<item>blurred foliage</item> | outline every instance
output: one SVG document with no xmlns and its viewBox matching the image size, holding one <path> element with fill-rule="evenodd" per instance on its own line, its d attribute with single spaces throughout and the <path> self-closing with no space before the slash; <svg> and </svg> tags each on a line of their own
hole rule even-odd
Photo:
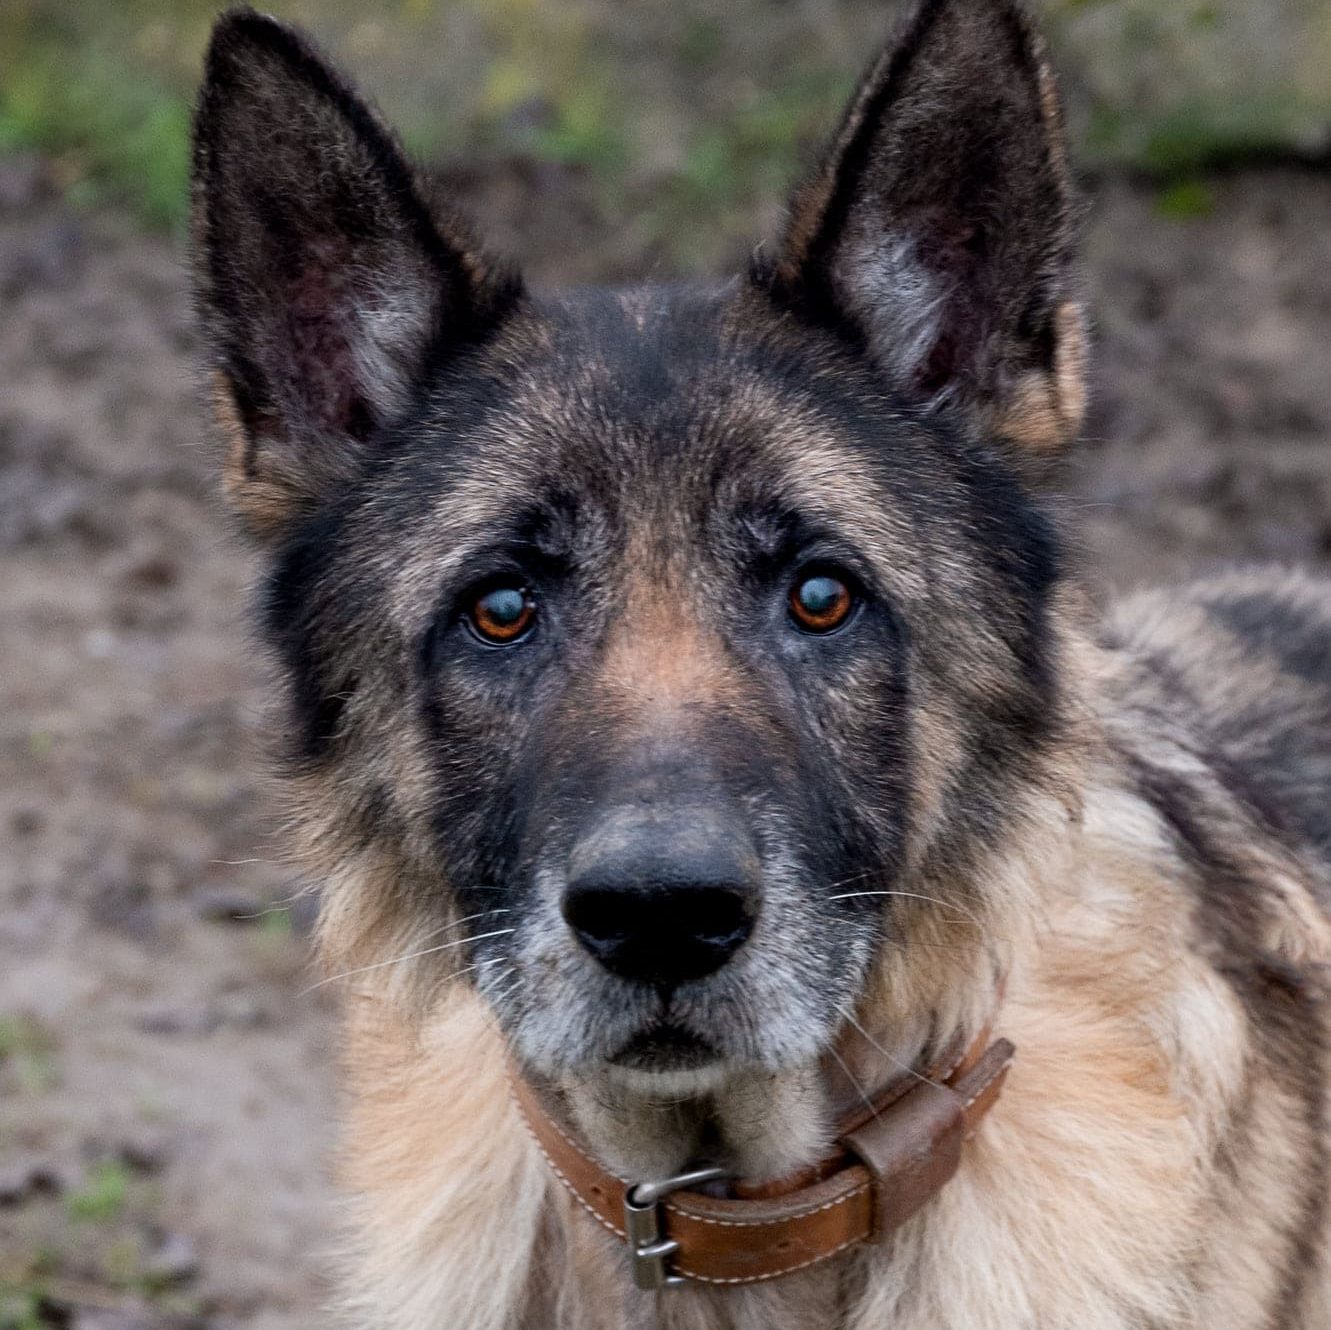
<svg viewBox="0 0 1331 1330">
<path fill-rule="evenodd" d="M 83 1184 L 67 1196 L 67 1207 L 72 1218 L 94 1222 L 109 1222 L 117 1218 L 125 1207 L 130 1185 L 131 1177 L 128 1167 L 120 1160 L 105 1160 L 95 1166 Z"/>
<path fill-rule="evenodd" d="M 43 1298 L 38 1288 L 0 1278 L 0 1330 L 44 1330 L 49 1323 L 42 1314 Z"/>
<path fill-rule="evenodd" d="M 310 28 L 380 100 L 413 151 L 427 158 L 484 170 L 488 163 L 522 160 L 586 174 L 608 222 L 649 228 L 648 241 L 685 262 L 752 235 L 818 138 L 833 123 L 856 70 L 888 29 L 895 6 L 878 0 L 594 0 L 387 0 L 371 8 L 349 0 L 272 0 L 271 9 Z M 1214 165 L 1270 153 L 1322 154 L 1331 142 L 1331 0 L 1045 0 L 1041 6 L 1069 98 L 1079 159 L 1085 164 L 1146 170 L 1174 190 Z M 189 110 L 208 27 L 219 6 L 210 0 L 5 0 L 0 7 L 0 146 L 34 147 L 51 157 L 74 202 L 118 196 L 154 225 L 180 227 L 185 214 Z M 1166 211 L 1182 209 L 1186 189 Z"/>
<path fill-rule="evenodd" d="M 1205 168 L 1253 159 L 1269 153 L 1324 156 L 1331 144 L 1331 0 L 1045 0 L 1045 21 L 1070 94 L 1073 126 L 1084 161 L 1137 168 L 1163 178 L 1178 178 Z"/>
<path fill-rule="evenodd" d="M 1160 192 L 1156 201 L 1157 210 L 1162 216 L 1182 220 L 1208 216 L 1215 210 L 1215 195 L 1211 186 L 1204 180 L 1194 177 L 1181 179 L 1164 187 Z"/>
<path fill-rule="evenodd" d="M 50 1031 L 34 1018 L 24 1015 L 0 1016 L 0 1066 L 23 1093 L 36 1095 L 53 1087 L 58 1078 L 54 1058 L 57 1044 Z M 6 1087 L 0 1082 L 0 1093 Z"/>
<path fill-rule="evenodd" d="M 93 1211 L 76 1214 L 77 1230 L 59 1236 L 48 1234 L 48 1239 L 23 1255 L 8 1250 L 0 1256 L 0 1330 L 41 1330 L 45 1327 L 79 1325 L 94 1318 L 75 1310 L 79 1306 L 101 1308 L 106 1300 L 103 1289 L 131 1295 L 140 1312 L 132 1317 L 133 1324 L 192 1324 L 202 1317 L 202 1298 L 187 1287 L 180 1271 L 155 1259 L 161 1232 L 141 1203 L 137 1210 L 127 1204 L 129 1181 L 122 1186 L 98 1183 L 115 1203 L 100 1200 Z M 121 1324 L 122 1314 L 113 1314 L 114 1323 Z"/>
</svg>

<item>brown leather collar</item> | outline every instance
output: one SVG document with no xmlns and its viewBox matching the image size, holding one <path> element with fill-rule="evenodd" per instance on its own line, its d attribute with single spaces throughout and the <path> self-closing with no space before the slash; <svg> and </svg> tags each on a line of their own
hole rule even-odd
<svg viewBox="0 0 1331 1330">
<path fill-rule="evenodd" d="M 646 1290 L 692 1281 L 715 1285 L 739 1285 L 769 1280 L 821 1262 L 858 1243 L 881 1241 L 935 1196 L 958 1169 L 963 1144 L 998 1097 L 1016 1049 L 1005 1039 L 989 1044 L 991 1030 L 985 1028 L 971 1045 L 921 1072 L 900 1073 L 865 1106 L 841 1119 L 836 1154 L 789 1180 L 759 1186 L 730 1183 L 731 1195 L 722 1199 L 690 1189 L 722 1178 L 720 1170 L 701 1170 L 653 1183 L 631 1183 L 604 1170 L 547 1110 L 536 1090 L 514 1068 L 509 1079 L 522 1117 L 553 1171 L 572 1195 L 595 1220 L 626 1244 L 635 1283 Z"/>
</svg>

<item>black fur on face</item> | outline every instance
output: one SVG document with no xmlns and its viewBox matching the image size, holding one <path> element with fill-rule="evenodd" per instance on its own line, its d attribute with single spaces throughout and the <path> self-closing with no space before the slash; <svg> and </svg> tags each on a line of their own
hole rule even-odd
<svg viewBox="0 0 1331 1330">
<path fill-rule="evenodd" d="M 552 1075 L 595 1067 L 790 1066 L 814 1060 L 830 1040 L 884 946 L 909 947 L 921 884 L 947 876 L 983 911 L 979 866 L 1002 843 L 1062 724 L 1055 665 L 1059 558 L 1051 526 L 1028 486 L 1016 428 L 1000 438 L 991 422 L 1028 411 L 1037 379 L 1054 399 L 1066 223 L 1038 51 L 1014 9 L 927 3 L 897 54 L 873 69 L 823 173 L 801 196 L 782 258 L 721 289 L 659 288 L 540 298 L 476 255 L 453 220 L 438 214 L 372 114 L 287 29 L 244 13 L 221 22 L 197 126 L 200 304 L 215 345 L 222 411 L 232 430 L 231 495 L 270 549 L 262 622 L 288 682 L 291 766 L 320 789 L 324 853 L 396 865 L 378 908 L 421 951 L 454 921 L 467 927 L 421 963 L 435 978 L 465 968 L 495 1006 L 519 1056 Z M 707 826 L 753 878 L 743 943 L 713 974 L 638 981 L 598 962 L 563 917 L 575 865 L 615 818 L 649 838 L 671 827 L 655 866 Z M 928 109 L 959 98 L 979 62 L 1004 109 L 997 143 L 960 138 L 931 177 L 900 169 Z M 799 615 L 799 588 L 814 578 L 846 591 L 848 610 L 830 631 L 812 631 Z M 967 162 L 983 188 L 983 208 L 953 172 Z M 906 140 L 890 152 L 868 133 L 885 134 L 898 118 Z M 1008 220 L 1034 200 L 1047 221 Z"/>
</svg>

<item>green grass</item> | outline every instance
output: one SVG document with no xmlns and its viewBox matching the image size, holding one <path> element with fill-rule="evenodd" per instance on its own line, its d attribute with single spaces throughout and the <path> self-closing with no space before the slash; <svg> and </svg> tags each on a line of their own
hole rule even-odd
<svg viewBox="0 0 1331 1330">
<path fill-rule="evenodd" d="M 274 907 L 262 911 L 258 921 L 259 936 L 268 944 L 276 946 L 284 946 L 290 942 L 294 935 L 294 928 L 290 908 Z"/>
<path fill-rule="evenodd" d="M 29 732 L 28 741 L 29 752 L 32 756 L 39 759 L 43 759 L 49 756 L 55 747 L 55 738 L 49 731 L 39 730 Z"/>
<path fill-rule="evenodd" d="M 1181 179 L 1162 188 L 1156 198 L 1156 210 L 1161 216 L 1182 221 L 1209 216 L 1214 210 L 1216 201 L 1214 189 L 1205 181 L 1195 177 Z"/>
<path fill-rule="evenodd" d="M 150 1271 L 147 1232 L 140 1223 L 130 1231 L 72 1235 L 66 1244 L 43 1250 L 16 1264 L 10 1263 L 0 1278 L 0 1330 L 48 1330 L 49 1326 L 65 1324 L 70 1304 L 82 1302 L 90 1282 L 107 1298 L 108 1307 L 125 1300 L 127 1310 L 137 1311 L 136 1321 L 142 1317 L 140 1306 L 145 1303 L 164 1316 L 193 1320 L 204 1315 L 200 1297 L 169 1274 Z"/>
<path fill-rule="evenodd" d="M 38 1021 L 26 1015 L 0 1016 L 0 1066 L 9 1071 L 19 1088 L 26 1094 L 39 1094 L 52 1088 L 59 1081 L 54 1056 L 57 1047 L 51 1033 Z"/>
<path fill-rule="evenodd" d="M 68 1194 L 65 1204 L 72 1219 L 95 1223 L 111 1223 L 119 1217 L 126 1205 L 131 1179 L 129 1170 L 125 1164 L 116 1160 L 107 1160 L 96 1165 L 83 1185 Z"/>
<path fill-rule="evenodd" d="M 37 1289 L 0 1280 L 0 1330 L 44 1330 L 48 1323 L 41 1314 L 42 1296 Z"/>
<path fill-rule="evenodd" d="M 1293 94 L 1260 99 L 1191 100 L 1152 115 L 1141 115 L 1122 109 L 1101 106 L 1093 112 L 1083 155 L 1108 165 L 1134 168 L 1160 181 L 1171 183 L 1188 180 L 1208 171 L 1282 154 L 1299 141 L 1298 127 L 1315 118 L 1314 112 Z"/>
<path fill-rule="evenodd" d="M 775 195 L 787 186 L 795 171 L 795 159 L 801 146 L 814 140 L 830 124 L 830 112 L 848 97 L 854 82 L 847 74 L 810 75 L 755 98 L 727 123 L 701 125 L 691 139 L 679 185 L 691 204 L 717 199 L 729 202 Z"/>
<path fill-rule="evenodd" d="M 0 150 L 29 149 L 55 159 L 55 176 L 76 206 L 114 199 L 154 228 L 182 228 L 188 212 L 189 137 L 193 95 L 211 14 L 221 7 L 196 0 L 123 0 L 105 6 L 106 22 L 89 0 L 11 0 L 15 7 L 0 14 Z M 429 117 L 407 98 L 397 119 L 412 152 L 429 159 L 444 151 L 474 155 L 519 152 L 542 160 L 589 168 L 605 183 L 614 184 L 629 162 L 629 149 L 618 89 L 589 44 L 585 27 L 529 0 L 460 0 L 451 9 L 474 8 L 482 25 L 495 33 L 475 105 L 460 113 L 438 106 Z M 401 0 L 382 15 L 398 49 L 419 40 L 414 29 L 450 5 Z M 328 4 L 325 38 L 347 28 L 350 5 Z M 527 102 L 540 104 L 542 114 L 527 122 L 512 112 Z M 352 51 L 343 62 L 373 76 L 374 61 L 359 62 Z M 355 46 L 354 24 L 347 42 Z"/>
<path fill-rule="evenodd" d="M 190 107 L 185 98 L 131 71 L 97 50 L 70 48 L 41 40 L 30 43 L 22 59 L 11 62 L 0 88 L 0 146 L 33 148 L 55 158 L 73 202 L 92 202 L 109 195 L 131 206 L 150 226 L 165 227 L 180 225 L 186 212 Z"/>
<path fill-rule="evenodd" d="M 653 210 L 653 226 L 668 252 L 683 267 L 700 244 L 735 248 L 753 240 L 754 215 L 774 200 L 782 198 L 801 175 L 811 146 L 819 141 L 854 84 L 846 71 L 806 72 L 778 88 L 757 94 L 725 122 L 700 122 L 688 137 L 681 169 L 662 184 L 660 196 Z"/>
<path fill-rule="evenodd" d="M 627 199 L 657 240 L 683 260 L 714 247 L 714 237 L 749 235 L 756 212 L 783 195 L 806 147 L 831 128 L 864 48 L 825 34 L 812 17 L 806 41 L 752 0 L 718 10 L 711 4 L 618 10 L 619 0 L 388 0 L 369 8 L 354 0 L 268 0 L 266 7 L 306 23 L 383 102 L 416 154 L 479 163 L 515 155 L 582 169 L 609 222 L 618 223 Z M 154 228 L 182 228 L 186 215 L 190 108 L 209 26 L 222 0 L 0 0 L 0 147 L 34 149 L 53 159 L 53 175 L 74 202 L 121 201 Z M 1232 85 L 1216 75 L 1235 0 L 1043 0 L 1047 23 L 1065 73 L 1081 61 L 1088 91 L 1086 133 L 1076 155 L 1085 164 L 1144 171 L 1171 189 L 1188 184 L 1210 168 L 1296 146 L 1329 117 L 1317 77 L 1268 86 L 1240 61 Z M 825 0 L 826 33 L 886 31 L 856 4 Z M 1149 67 L 1168 95 L 1137 97 L 1137 66 Z M 677 141 L 677 165 L 644 174 L 644 163 L 671 159 L 676 149 L 660 152 L 663 133 Z M 1317 70 L 1318 30 L 1310 19 L 1304 44 Z M 1164 207 L 1185 206 L 1187 190 Z"/>
</svg>

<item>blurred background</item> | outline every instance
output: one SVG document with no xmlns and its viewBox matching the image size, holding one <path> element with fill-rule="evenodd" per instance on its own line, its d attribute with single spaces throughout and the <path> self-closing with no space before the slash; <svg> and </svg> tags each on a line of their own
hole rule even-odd
<svg viewBox="0 0 1331 1330">
<path fill-rule="evenodd" d="M 331 1207 L 326 1176 L 335 1065 L 332 989 L 311 990 L 305 950 L 311 907 L 281 857 L 261 759 L 263 675 L 244 623 L 250 561 L 223 521 L 196 383 L 183 254 L 189 109 L 214 4 L 183 0 L 0 0 L 0 975 L 0 1330 L 299 1327 L 318 1315 Z M 1331 0 L 1043 0 L 1042 9 L 1070 105 L 1075 153 L 1087 195 L 1087 279 L 1097 337 L 1094 411 L 1073 475 L 1072 513 L 1104 586 L 1125 587 L 1239 559 L 1331 563 Z M 542 283 L 728 272 L 777 224 L 784 195 L 896 12 L 885 0 L 310 0 L 272 7 L 309 27 L 352 71 L 485 229 Z"/>
</svg>

